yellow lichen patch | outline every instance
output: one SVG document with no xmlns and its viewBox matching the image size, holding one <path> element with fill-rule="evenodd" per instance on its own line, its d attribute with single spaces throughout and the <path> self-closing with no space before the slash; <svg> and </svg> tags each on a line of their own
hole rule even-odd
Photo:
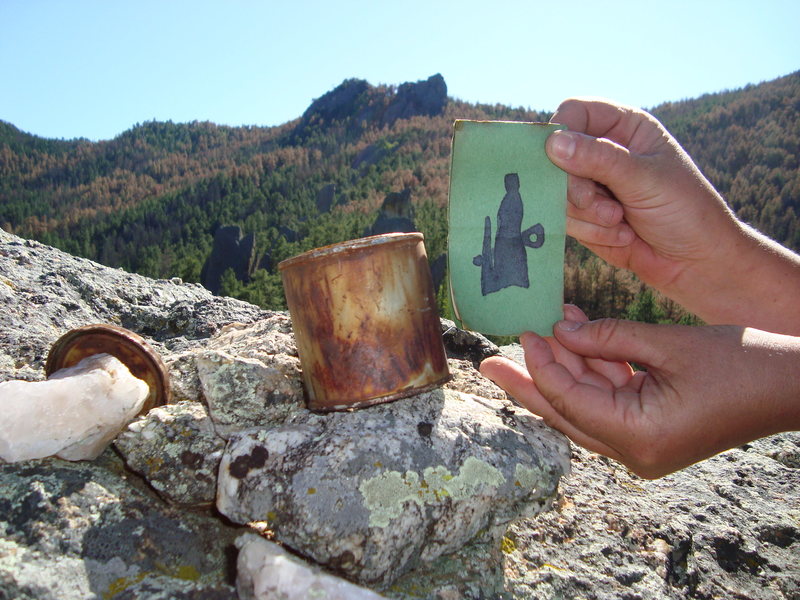
<svg viewBox="0 0 800 600">
<path fill-rule="evenodd" d="M 147 576 L 148 572 L 143 572 L 131 577 L 121 577 L 115 580 L 109 585 L 108 590 L 102 594 L 105 600 L 109 600 L 118 594 L 124 591 L 128 588 L 142 581 Z"/>
<path fill-rule="evenodd" d="M 501 540 L 500 548 L 502 552 L 506 554 L 510 554 L 514 552 L 517 548 L 515 541 L 509 537 L 504 535 Z"/>
<path fill-rule="evenodd" d="M 156 472 L 160 470 L 164 463 L 163 458 L 159 457 L 148 457 L 145 461 L 151 473 L 152 472 Z"/>
<path fill-rule="evenodd" d="M 313 487 L 309 487 L 307 491 L 307 494 L 310 495 L 316 494 L 317 490 Z"/>
<path fill-rule="evenodd" d="M 192 565 L 180 565 L 169 570 L 168 574 L 173 577 L 176 578 L 189 581 L 196 581 L 200 579 L 201 575 L 197 568 Z"/>
<path fill-rule="evenodd" d="M 168 566 L 161 564 L 156 564 L 157 570 L 151 571 L 143 571 L 134 576 L 125 577 L 121 577 L 113 581 L 103 595 L 104 600 L 110 600 L 120 593 L 144 580 L 148 575 L 161 573 L 177 579 L 189 581 L 197 581 L 201 578 L 201 574 L 195 566 L 191 565 Z"/>
<path fill-rule="evenodd" d="M 569 569 L 553 565 L 549 563 L 543 563 L 541 569 L 547 568 L 562 572 L 571 572 Z"/>
<path fill-rule="evenodd" d="M 617 480 L 620 486 L 632 491 L 644 493 L 646 491 L 644 487 L 632 481 L 623 480 Z"/>
</svg>

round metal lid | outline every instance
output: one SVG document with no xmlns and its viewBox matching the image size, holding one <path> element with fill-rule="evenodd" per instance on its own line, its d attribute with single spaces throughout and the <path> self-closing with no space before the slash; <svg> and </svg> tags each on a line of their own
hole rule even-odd
<svg viewBox="0 0 800 600">
<path fill-rule="evenodd" d="M 70 330 L 54 343 L 49 352 L 45 368 L 47 378 L 58 370 L 73 366 L 86 357 L 104 353 L 114 356 L 124 364 L 134 376 L 145 381 L 151 390 L 145 401 L 139 414 L 145 414 L 153 407 L 169 403 L 170 389 L 169 374 L 160 357 L 142 337 L 124 328 L 106 324 L 93 324 Z"/>
</svg>

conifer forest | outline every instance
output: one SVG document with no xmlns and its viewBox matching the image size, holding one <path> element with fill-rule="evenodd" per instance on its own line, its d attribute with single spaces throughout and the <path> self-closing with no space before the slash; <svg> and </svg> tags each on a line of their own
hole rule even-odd
<svg viewBox="0 0 800 600">
<path fill-rule="evenodd" d="M 497 105 L 470 104 L 448 97 L 444 79 L 437 74 L 425 81 L 387 87 L 351 78 L 313 102 L 298 119 L 276 127 L 226 127 L 207 122 L 144 122 L 107 141 L 45 139 L 22 132 L 12 124 L 0 120 L 0 228 L 108 265 L 155 278 L 180 278 L 267 308 L 285 309 L 277 263 L 305 250 L 374 233 L 421 230 L 436 283 L 444 280 L 449 163 L 453 120 L 460 119 L 547 121 L 551 114 Z M 647 107 L 675 136 L 739 217 L 793 250 L 800 249 L 800 71 L 775 80 L 740 89 Z M 565 300 L 579 305 L 590 317 L 613 316 L 652 322 L 698 322 L 695 317 L 641 284 L 631 274 L 608 265 L 568 238 L 565 267 Z M 445 317 L 449 314 L 445 283 L 437 295 Z"/>
</svg>

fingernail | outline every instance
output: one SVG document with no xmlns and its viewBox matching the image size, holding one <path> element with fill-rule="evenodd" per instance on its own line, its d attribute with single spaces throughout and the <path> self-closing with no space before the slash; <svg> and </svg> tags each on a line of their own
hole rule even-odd
<svg viewBox="0 0 800 600">
<path fill-rule="evenodd" d="M 619 231 L 618 236 L 618 241 L 623 245 L 627 245 L 633 242 L 636 235 L 634 231 L 627 226 Z"/>
<path fill-rule="evenodd" d="M 582 323 L 576 321 L 566 320 L 561 320 L 556 323 L 556 327 L 563 331 L 570 332 L 575 331 L 582 326 Z"/>
<path fill-rule="evenodd" d="M 576 149 L 576 140 L 573 133 L 564 131 L 557 131 L 550 135 L 548 147 L 554 157 L 564 160 L 568 160 L 572 158 Z"/>
<path fill-rule="evenodd" d="M 614 219 L 616 214 L 616 210 L 614 206 L 608 203 L 604 202 L 597 207 L 597 214 L 599 218 L 603 223 L 608 225 L 613 224 Z"/>
</svg>

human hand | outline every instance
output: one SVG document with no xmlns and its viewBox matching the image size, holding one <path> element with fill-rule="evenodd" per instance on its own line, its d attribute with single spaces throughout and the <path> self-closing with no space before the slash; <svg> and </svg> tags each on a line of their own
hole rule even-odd
<svg viewBox="0 0 800 600">
<path fill-rule="evenodd" d="M 654 117 L 642 111 L 596 99 L 571 99 L 562 103 L 551 120 L 566 125 L 570 130 L 556 132 L 548 139 L 546 149 L 552 161 L 570 174 L 568 190 L 568 233 L 611 264 L 633 271 L 646 282 L 666 292 L 673 283 L 696 265 L 713 261 L 720 251 L 719 243 L 734 239 L 736 220 L 722 199 L 675 140 Z"/>
<path fill-rule="evenodd" d="M 543 338 L 528 332 L 521 337 L 527 369 L 499 356 L 484 360 L 480 371 L 507 391 L 523 405 L 582 446 L 622 462 L 641 477 L 656 478 L 743 443 L 773 433 L 800 428 L 800 387 L 796 375 L 800 366 L 800 339 L 736 326 L 687 327 L 672 325 L 655 325 L 607 319 L 591 322 L 575 306 L 566 306 L 565 319 L 554 328 L 554 338 Z M 634 372 L 626 360 L 647 366 L 647 371 Z"/>
<path fill-rule="evenodd" d="M 800 305 L 794 301 L 800 291 L 800 258 L 737 220 L 713 186 L 708 182 L 678 143 L 654 117 L 640 110 L 597 99 L 570 99 L 561 104 L 551 120 L 566 125 L 570 130 L 554 132 L 547 140 L 546 148 L 551 161 L 569 173 L 567 232 L 612 265 L 633 271 L 637 276 L 709 323 L 731 323 L 787 333 L 800 333 Z"/>
</svg>

